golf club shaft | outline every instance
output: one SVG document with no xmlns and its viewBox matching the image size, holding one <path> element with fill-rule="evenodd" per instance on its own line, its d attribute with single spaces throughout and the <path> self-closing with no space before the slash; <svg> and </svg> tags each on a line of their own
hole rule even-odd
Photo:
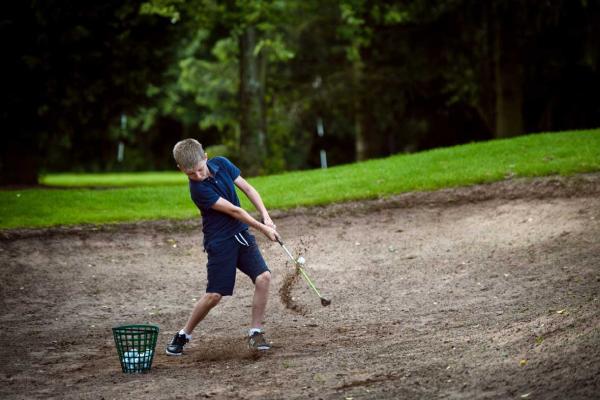
<svg viewBox="0 0 600 400">
<path fill-rule="evenodd" d="M 281 241 L 279 242 L 282 247 L 288 255 L 293 262 L 294 260 L 294 263 L 297 263 L 296 259 L 295 259 L 291 253 Z"/>
<path fill-rule="evenodd" d="M 315 292 L 319 297 L 322 297 L 315 285 L 312 282 L 304 270 L 286 247 L 281 240 L 277 239 L 279 243 L 299 270 L 301 274 L 307 283 Z"/>
<path fill-rule="evenodd" d="M 298 268 L 308 284 L 315 292 L 320 298 L 322 297 L 320 293 L 316 287 L 312 282 L 302 267 L 298 266 Z"/>
</svg>

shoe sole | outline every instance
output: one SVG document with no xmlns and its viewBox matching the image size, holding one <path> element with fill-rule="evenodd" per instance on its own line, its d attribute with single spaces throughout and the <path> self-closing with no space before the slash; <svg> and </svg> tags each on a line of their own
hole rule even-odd
<svg viewBox="0 0 600 400">
<path fill-rule="evenodd" d="M 249 345 L 249 349 L 251 350 L 258 351 L 267 351 L 271 349 L 271 347 L 250 347 Z"/>
<path fill-rule="evenodd" d="M 181 353 L 172 353 L 167 350 L 166 349 L 166 354 L 170 356 L 180 356 L 183 354 Z"/>
</svg>

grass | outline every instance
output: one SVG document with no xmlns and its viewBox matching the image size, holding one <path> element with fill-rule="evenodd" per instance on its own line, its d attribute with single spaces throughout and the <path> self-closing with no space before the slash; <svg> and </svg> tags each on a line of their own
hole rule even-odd
<svg viewBox="0 0 600 400">
<path fill-rule="evenodd" d="M 497 181 L 512 177 L 529 177 L 559 174 L 564 175 L 600 171 L 600 129 L 527 135 L 515 138 L 468 144 L 329 168 L 253 178 L 249 180 L 259 191 L 269 209 L 285 209 L 301 206 L 320 205 L 351 200 L 376 198 L 409 191 L 425 191 Z M 72 189 L 37 189 L 0 191 L 0 228 L 39 227 L 88 223 L 94 224 L 168 218 L 190 218 L 198 215 L 198 211 L 190 200 L 185 176 L 177 172 L 129 174 L 60 174 L 46 176 L 43 181 L 47 185 L 111 187 L 136 186 L 104 190 L 80 188 Z M 249 202 L 242 196 L 243 207 L 249 207 Z"/>
<path fill-rule="evenodd" d="M 52 174 L 41 177 L 40 181 L 43 185 L 75 188 L 80 187 L 127 187 L 150 186 L 183 185 L 187 183 L 187 177 L 179 172 L 170 171 L 168 172 L 153 172 L 119 173 L 89 174 L 65 173 Z"/>
</svg>

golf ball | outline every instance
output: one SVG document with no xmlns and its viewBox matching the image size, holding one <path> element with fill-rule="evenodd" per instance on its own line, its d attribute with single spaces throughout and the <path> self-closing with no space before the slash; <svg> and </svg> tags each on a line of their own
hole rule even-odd
<svg viewBox="0 0 600 400">
<path fill-rule="evenodd" d="M 148 368 L 150 360 L 152 356 L 152 349 L 145 352 L 140 352 L 136 349 L 132 349 L 123 354 L 123 362 L 127 369 Z"/>
<path fill-rule="evenodd" d="M 298 256 L 297 262 L 298 264 L 303 265 L 305 264 L 305 260 L 301 255 L 299 258 Z"/>
<path fill-rule="evenodd" d="M 133 350 L 128 351 L 123 354 L 123 362 L 128 369 L 133 369 L 136 367 L 136 363 L 139 363 L 139 352 L 135 349 L 131 349 Z"/>
</svg>

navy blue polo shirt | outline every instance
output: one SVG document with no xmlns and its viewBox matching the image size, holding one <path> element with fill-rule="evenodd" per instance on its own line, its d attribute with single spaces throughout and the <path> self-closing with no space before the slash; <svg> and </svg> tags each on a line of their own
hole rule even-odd
<svg viewBox="0 0 600 400">
<path fill-rule="evenodd" d="M 234 181 L 240 174 L 240 170 L 225 157 L 216 157 L 208 160 L 207 165 L 212 176 L 202 181 L 197 181 L 189 180 L 190 193 L 192 199 L 201 212 L 202 218 L 205 248 L 211 243 L 215 243 L 232 237 L 236 234 L 244 230 L 248 229 L 248 225 L 224 213 L 212 209 L 212 207 L 217 201 L 221 197 L 230 202 L 236 206 L 240 206 L 240 202 L 235 190 Z"/>
</svg>

